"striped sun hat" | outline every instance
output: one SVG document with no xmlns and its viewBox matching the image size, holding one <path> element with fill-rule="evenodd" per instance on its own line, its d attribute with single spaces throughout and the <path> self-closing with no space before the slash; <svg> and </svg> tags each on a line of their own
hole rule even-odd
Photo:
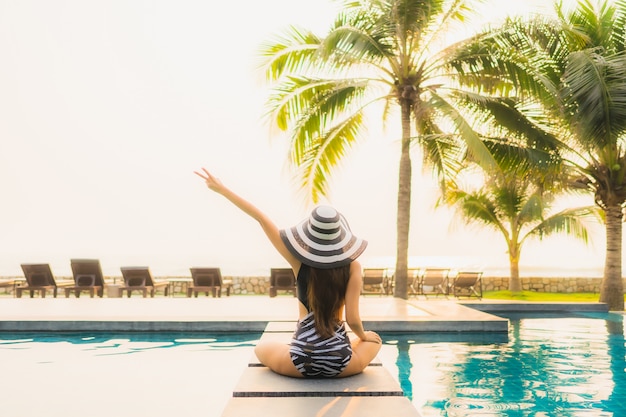
<svg viewBox="0 0 626 417">
<path fill-rule="evenodd" d="M 328 269 L 347 265 L 359 256 L 366 248 L 368 242 L 353 235 L 346 220 L 337 210 L 329 206 L 318 206 L 313 210 L 308 218 L 291 228 L 280 230 L 280 236 L 290 252 L 304 264 L 321 269 Z"/>
</svg>

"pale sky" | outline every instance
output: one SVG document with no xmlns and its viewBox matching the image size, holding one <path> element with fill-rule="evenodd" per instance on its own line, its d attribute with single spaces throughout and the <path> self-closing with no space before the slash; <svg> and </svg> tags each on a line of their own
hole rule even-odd
<svg viewBox="0 0 626 417">
<path fill-rule="evenodd" d="M 105 274 L 119 275 L 120 266 L 145 265 L 157 276 L 187 274 L 190 266 L 220 266 L 225 275 L 269 274 L 269 268 L 286 265 L 265 238 L 258 225 L 210 190 L 192 172 L 204 165 L 236 191 L 270 214 L 280 227 L 288 227 L 306 217 L 311 207 L 305 205 L 286 165 L 286 144 L 282 137 L 272 137 L 263 117 L 268 91 L 257 68 L 259 44 L 293 23 L 323 34 L 337 12 L 337 3 L 327 0 L 273 0 L 241 2 L 150 0 L 0 0 L 0 139 L 0 194 L 3 202 L 0 220 L 0 275 L 21 275 L 20 263 L 49 262 L 56 276 L 70 275 L 70 258 L 100 258 Z M 346 215 L 355 233 L 370 242 L 362 259 L 363 266 L 394 265 L 398 147 L 395 135 L 372 127 L 368 138 L 351 154 L 335 177 L 330 202 Z M 436 185 L 430 178 L 419 178 L 415 167 L 410 253 L 418 264 L 449 262 L 463 267 L 498 266 L 509 272 L 504 242 L 497 234 L 452 221 L 449 211 L 434 208 Z M 602 268 L 604 255 L 604 232 L 600 227 L 592 247 L 560 237 L 524 247 L 521 264 L 555 268 Z M 479 11 L 481 16 L 536 10 L 541 1 L 492 0 Z"/>
</svg>

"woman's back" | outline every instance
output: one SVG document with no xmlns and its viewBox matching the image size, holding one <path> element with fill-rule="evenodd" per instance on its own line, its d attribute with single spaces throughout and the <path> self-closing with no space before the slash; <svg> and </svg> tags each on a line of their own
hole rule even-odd
<svg viewBox="0 0 626 417">
<path fill-rule="evenodd" d="M 226 187 L 203 167 L 202 172 L 196 172 L 210 189 L 220 194 L 259 223 L 269 240 L 297 274 L 298 280 L 297 286 L 300 312 L 298 326 L 290 345 L 273 342 L 260 342 L 254 350 L 261 362 L 277 373 L 297 377 L 317 376 L 332 377 L 353 375 L 362 371 L 380 350 L 381 339 L 375 332 L 365 331 L 360 318 L 358 306 L 362 278 L 360 265 L 356 260 L 366 248 L 368 242 L 353 235 L 344 217 L 331 206 L 317 206 L 308 218 L 291 228 L 279 230 L 271 219 L 255 206 Z M 357 339 L 352 342 L 348 337 L 341 316 L 345 306 L 346 320 Z"/>
</svg>

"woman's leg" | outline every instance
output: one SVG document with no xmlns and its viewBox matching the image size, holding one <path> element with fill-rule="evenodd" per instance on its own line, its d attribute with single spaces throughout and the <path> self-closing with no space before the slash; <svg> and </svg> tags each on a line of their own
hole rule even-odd
<svg viewBox="0 0 626 417">
<path fill-rule="evenodd" d="M 255 348 L 255 353 L 260 362 L 276 373 L 287 376 L 294 377 L 298 377 L 302 378 L 303 376 L 296 368 L 291 359 L 291 355 L 289 351 L 290 346 L 286 344 L 277 342 L 260 342 Z"/>
<path fill-rule="evenodd" d="M 352 356 L 347 366 L 337 377 L 344 377 L 354 375 L 362 372 L 377 355 L 382 345 L 374 342 L 365 342 L 357 338 L 358 339 L 352 341 Z"/>
</svg>

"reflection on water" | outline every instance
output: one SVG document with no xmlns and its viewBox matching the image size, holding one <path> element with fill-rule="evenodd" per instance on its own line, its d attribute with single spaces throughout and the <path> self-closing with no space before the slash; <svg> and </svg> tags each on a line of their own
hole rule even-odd
<svg viewBox="0 0 626 417">
<path fill-rule="evenodd" d="M 164 349 L 175 348 L 179 350 L 210 350 L 231 349 L 239 347 L 255 346 L 262 333 L 195 333 L 191 334 L 187 333 L 87 333 L 80 333 L 0 333 L 0 352 L 8 350 L 29 350 L 35 354 L 39 351 L 46 352 L 51 352 L 64 346 L 64 354 L 78 354 L 87 353 L 93 356 L 135 354 L 155 349 Z"/>
<path fill-rule="evenodd" d="M 446 339 L 446 335 L 396 334 L 384 334 L 385 345 L 382 353 L 393 353 L 397 359 L 395 365 L 398 378 L 406 396 L 410 398 L 424 416 L 576 416 L 626 416 L 626 373 L 623 315 L 590 313 L 577 315 L 510 315 L 509 337 L 484 334 L 478 337 L 458 335 Z"/>
<path fill-rule="evenodd" d="M 396 363 L 398 367 L 398 371 L 400 384 L 403 391 L 408 398 L 412 400 L 413 398 L 413 390 L 411 380 L 411 373 L 412 365 L 410 355 L 410 345 L 408 340 L 399 340 L 397 344 L 398 355 Z"/>
</svg>

